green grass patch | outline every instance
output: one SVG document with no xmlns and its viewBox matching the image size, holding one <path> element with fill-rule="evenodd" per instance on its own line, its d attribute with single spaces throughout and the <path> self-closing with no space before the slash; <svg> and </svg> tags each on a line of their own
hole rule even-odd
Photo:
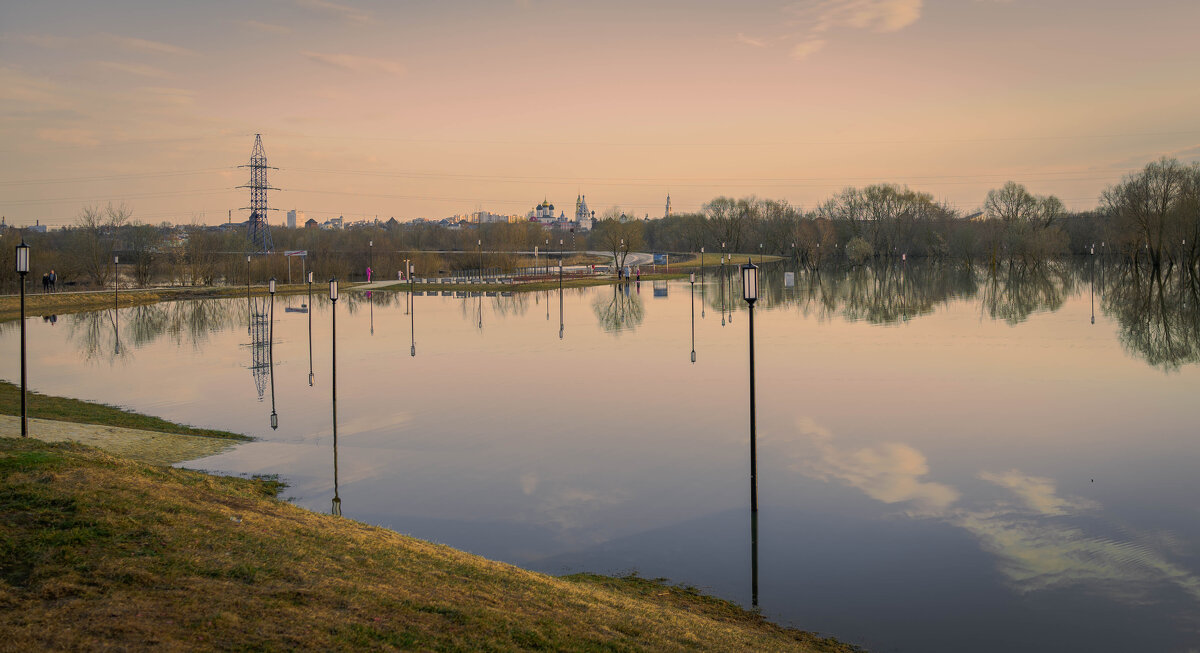
<svg viewBox="0 0 1200 653">
<path fill-rule="evenodd" d="M 237 440 L 252 440 L 248 436 L 220 430 L 200 428 L 179 424 L 155 417 L 144 415 L 109 405 L 42 394 L 30 391 L 27 395 L 27 412 L 30 417 L 67 422 L 113 426 L 159 432 Z M 20 387 L 16 384 L 0 381 L 0 414 L 20 415 Z"/>
<path fill-rule="evenodd" d="M 780 627 L 736 605 L 654 580 L 586 575 L 559 578 L 533 573 L 343 518 L 313 513 L 271 497 L 270 481 L 213 476 L 187 470 L 141 464 L 74 443 L 48 443 L 23 438 L 0 438 L 0 630 L 12 650 L 136 649 L 341 650 L 349 649 L 618 651 L 706 650 L 719 651 L 815 651 L 849 653 L 856 648 L 800 631 Z"/>
</svg>

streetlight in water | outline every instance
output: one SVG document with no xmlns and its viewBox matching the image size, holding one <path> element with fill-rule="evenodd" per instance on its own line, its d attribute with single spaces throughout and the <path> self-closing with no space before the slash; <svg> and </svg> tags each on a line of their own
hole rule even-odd
<svg viewBox="0 0 1200 653">
<path fill-rule="evenodd" d="M 330 278 L 329 283 L 329 297 L 332 304 L 332 328 L 331 343 L 332 347 L 331 384 L 332 414 L 334 449 L 336 458 L 337 432 L 336 389 L 336 303 L 338 299 L 338 286 L 336 278 Z M 333 499 L 331 512 L 336 515 L 341 515 L 341 503 L 340 498 L 337 494 L 336 469 L 336 459 L 335 460 L 335 495 Z"/>
<path fill-rule="evenodd" d="M 278 418 L 275 405 L 273 366 L 273 314 L 274 300 L 276 289 L 276 280 L 273 276 L 268 283 L 268 290 L 270 297 L 269 322 L 269 336 L 268 347 L 270 371 L 272 410 L 270 418 L 270 425 L 273 430 L 278 429 Z"/>
<path fill-rule="evenodd" d="M 29 271 L 30 255 L 30 248 L 22 238 L 21 243 L 15 247 L 15 269 L 20 278 L 20 305 L 21 335 L 21 437 L 28 437 L 27 396 L 27 369 L 25 307 L 25 280 Z"/>
<path fill-rule="evenodd" d="M 691 342 L 692 346 L 690 355 L 691 361 L 694 364 L 696 360 L 694 329 L 695 329 L 694 300 L 694 289 L 696 278 L 695 272 L 690 274 L 691 306 Z"/>
<path fill-rule="evenodd" d="M 759 291 L 758 267 L 748 260 L 747 264 L 741 267 L 742 274 L 743 296 L 748 305 L 749 321 L 749 373 L 750 409 L 750 446 L 751 480 L 751 507 L 752 513 L 757 513 L 756 449 L 756 420 L 754 334 L 754 304 L 757 300 Z"/>
<path fill-rule="evenodd" d="M 311 270 L 307 272 L 306 280 L 308 285 L 308 335 L 309 347 L 310 371 L 308 379 L 311 388 L 314 384 L 314 380 L 312 350 L 312 318 L 313 310 L 312 293 L 313 273 Z"/>
</svg>

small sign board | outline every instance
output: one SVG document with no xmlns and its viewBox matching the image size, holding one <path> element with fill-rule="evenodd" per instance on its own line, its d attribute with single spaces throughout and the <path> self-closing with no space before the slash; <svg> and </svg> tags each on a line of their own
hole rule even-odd
<svg viewBox="0 0 1200 653">
<path fill-rule="evenodd" d="M 284 254 L 285 256 L 290 257 L 296 256 L 305 257 L 307 256 L 307 250 L 292 250 L 290 251 L 285 251 Z"/>
<path fill-rule="evenodd" d="M 668 260 L 668 255 L 666 254 L 655 253 L 653 260 L 654 264 L 658 265 L 659 264 L 666 264 Z"/>
<path fill-rule="evenodd" d="M 784 283 L 785 287 L 795 287 L 795 272 L 785 272 L 784 277 Z"/>
</svg>

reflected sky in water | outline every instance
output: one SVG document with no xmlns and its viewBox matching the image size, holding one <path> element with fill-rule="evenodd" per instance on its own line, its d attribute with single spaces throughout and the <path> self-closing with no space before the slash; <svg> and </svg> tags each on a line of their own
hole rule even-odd
<svg viewBox="0 0 1200 653">
<path fill-rule="evenodd" d="M 1195 397 L 1200 383 L 1196 284 L 1178 274 L 1159 279 L 1085 261 L 1033 270 L 966 270 L 925 265 L 798 274 L 788 288 L 781 268 L 767 268 L 755 324 L 758 351 L 759 605 L 773 619 L 828 633 L 879 650 L 1184 650 L 1200 641 L 1200 521 Z M 338 304 L 338 495 L 344 515 L 549 573 L 588 571 L 666 576 L 750 604 L 747 323 L 739 285 L 711 268 L 697 280 L 694 305 L 687 280 L 503 295 L 373 293 L 344 293 Z M 270 307 L 237 299 L 182 302 L 81 315 L 30 322 L 30 382 L 36 390 L 114 403 L 180 421 L 248 433 L 262 439 L 189 466 L 238 474 L 280 473 L 290 484 L 286 494 L 302 506 L 328 513 L 334 494 L 330 382 L 330 305 L 321 288 L 310 312 L 305 295 L 276 299 L 273 344 L 256 327 Z M 15 329 L 0 331 L 4 351 L 17 351 Z M 279 430 L 270 428 L 272 371 Z M 314 382 L 309 386 L 309 318 Z"/>
</svg>

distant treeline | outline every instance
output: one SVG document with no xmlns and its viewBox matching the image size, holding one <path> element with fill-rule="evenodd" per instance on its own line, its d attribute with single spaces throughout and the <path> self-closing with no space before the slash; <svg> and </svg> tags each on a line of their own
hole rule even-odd
<svg viewBox="0 0 1200 653">
<path fill-rule="evenodd" d="M 332 230 L 271 228 L 276 251 L 307 250 L 305 265 L 322 278 L 361 279 L 369 263 L 379 277 L 393 278 L 409 258 L 420 274 L 485 267 L 507 270 L 532 264 L 530 258 L 512 252 L 605 251 L 621 261 L 628 251 L 761 253 L 794 258 L 809 267 L 906 257 L 989 264 L 1035 265 L 1058 256 L 1092 252 L 1123 258 L 1134 264 L 1166 269 L 1181 265 L 1194 270 L 1200 258 L 1200 166 L 1163 158 L 1105 190 L 1098 210 L 1072 213 L 1055 196 L 1036 196 L 1015 181 L 988 192 L 980 212 L 966 216 L 925 193 L 889 183 L 845 189 L 809 211 L 778 200 L 718 197 L 703 205 L 700 212 L 653 220 L 624 219 L 619 206 L 608 209 L 589 233 L 574 233 L 530 223 L 494 224 L 454 228 L 428 223 Z M 54 268 L 60 282 L 89 287 L 111 286 L 114 254 L 120 255 L 119 282 L 132 285 L 172 284 L 193 285 L 260 283 L 272 276 L 286 280 L 289 262 L 280 255 L 245 257 L 250 247 L 243 231 L 198 226 L 184 227 L 185 238 L 166 225 L 137 224 L 127 207 L 85 207 L 72 228 L 23 236 L 33 248 L 34 279 Z M 21 236 L 11 228 L 0 239 L 5 291 L 14 292 L 13 248 Z M 300 280 L 301 260 L 292 264 L 293 280 Z"/>
</svg>

